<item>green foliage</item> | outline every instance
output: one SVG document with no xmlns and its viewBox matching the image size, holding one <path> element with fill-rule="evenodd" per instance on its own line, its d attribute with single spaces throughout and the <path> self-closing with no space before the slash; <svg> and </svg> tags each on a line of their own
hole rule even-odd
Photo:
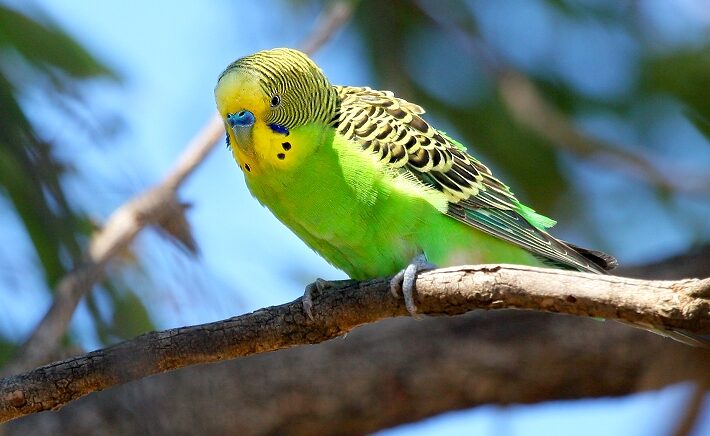
<svg viewBox="0 0 710 436">
<path fill-rule="evenodd" d="M 42 74 L 53 75 L 64 74 L 74 79 L 93 78 L 100 76 L 107 76 L 116 78 L 110 70 L 100 63 L 80 45 L 60 29 L 48 23 L 40 23 L 4 6 L 0 6 L 0 49 L 16 51 L 22 60 L 31 64 L 33 68 L 41 70 Z"/>
<path fill-rule="evenodd" d="M 149 314 L 141 301 L 133 292 L 126 291 L 118 294 L 114 301 L 114 311 L 111 324 L 114 327 L 109 331 L 114 337 L 124 339 L 131 338 L 154 328 Z"/>
<path fill-rule="evenodd" d="M 708 85 L 710 78 L 710 46 L 705 45 L 698 48 L 677 50 L 649 56 L 644 60 L 639 90 L 640 94 L 648 94 L 655 93 L 669 95 L 675 98 L 686 106 L 689 118 L 707 137 L 710 132 L 710 98 L 708 98 Z"/>
<path fill-rule="evenodd" d="M 84 82 L 96 79 L 118 80 L 115 75 L 68 35 L 52 24 L 35 20 L 0 4 L 0 194 L 8 198 L 31 241 L 44 274 L 48 290 L 52 290 L 63 276 L 82 262 L 82 245 L 87 240 L 92 227 L 87 216 L 71 204 L 62 184 L 62 178 L 71 168 L 71 162 L 58 160 L 55 150 L 60 144 L 48 142 L 26 114 L 21 102 L 25 95 L 32 92 L 41 93 L 48 102 L 64 99 L 84 104 L 77 90 Z M 124 296 L 117 304 L 117 314 L 129 310 L 136 314 L 145 313 L 144 309 Z M 141 328 L 148 326 L 147 318 L 136 315 Z"/>
<path fill-rule="evenodd" d="M 65 95 L 77 79 L 112 76 L 107 69 L 95 60 L 73 40 L 53 26 L 36 22 L 9 8 L 0 6 L 0 58 L 4 61 L 0 70 L 0 106 L 2 113 L 0 120 L 0 186 L 12 203 L 31 239 L 43 268 L 49 288 L 53 287 L 64 274 L 81 261 L 80 241 L 81 235 L 76 232 L 78 222 L 86 219 L 70 206 L 60 182 L 62 176 L 66 169 L 66 163 L 58 161 L 52 151 L 53 145 L 45 141 L 35 130 L 19 103 L 22 93 L 37 86 L 37 79 L 44 80 L 51 85 L 44 91 Z"/>
<path fill-rule="evenodd" d="M 0 368 L 10 359 L 15 351 L 17 346 L 13 342 L 6 341 L 0 338 Z"/>
<path fill-rule="evenodd" d="M 154 329 L 150 316 L 142 302 L 119 278 L 112 281 L 106 281 L 97 289 L 86 296 L 87 305 L 96 325 L 96 331 L 102 343 L 113 343 L 119 340 L 125 340 Z M 97 292 L 111 300 L 111 314 L 106 317 L 100 313 L 97 303 Z"/>
</svg>

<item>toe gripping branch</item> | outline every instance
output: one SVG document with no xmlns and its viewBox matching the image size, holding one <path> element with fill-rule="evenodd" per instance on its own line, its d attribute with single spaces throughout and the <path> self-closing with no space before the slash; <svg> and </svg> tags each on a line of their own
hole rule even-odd
<svg viewBox="0 0 710 436">
<path fill-rule="evenodd" d="M 424 254 L 421 254 L 412 259 L 409 265 L 395 275 L 390 282 L 390 290 L 395 297 L 399 297 L 400 291 L 404 299 L 407 310 L 413 318 L 419 318 L 416 305 L 414 303 L 413 293 L 415 286 L 416 278 L 419 272 L 435 268 L 435 266 L 428 262 Z"/>
<path fill-rule="evenodd" d="M 412 317 L 419 318 L 413 296 L 417 276 L 420 272 L 435 268 L 434 265 L 428 262 L 424 254 L 421 254 L 412 259 L 409 265 L 394 275 L 390 282 L 390 291 L 396 297 L 403 296 L 407 310 Z M 306 286 L 302 299 L 302 303 L 303 311 L 312 322 L 314 318 L 312 311 L 313 305 L 313 294 L 320 293 L 332 285 L 330 282 L 318 277 L 314 282 Z"/>
</svg>

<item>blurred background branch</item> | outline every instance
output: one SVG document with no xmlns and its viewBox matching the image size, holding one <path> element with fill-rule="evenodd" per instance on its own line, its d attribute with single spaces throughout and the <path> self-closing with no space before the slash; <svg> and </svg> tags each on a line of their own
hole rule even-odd
<svg viewBox="0 0 710 436">
<path fill-rule="evenodd" d="M 22 371 L 48 362 L 56 351 L 80 300 L 102 277 L 107 264 L 113 257 L 125 251 L 139 232 L 149 226 L 156 226 L 194 253 L 196 248 L 188 222 L 184 215 L 185 207 L 177 198 L 177 190 L 188 175 L 204 160 L 224 131 L 223 125 L 219 116 L 214 116 L 188 145 L 185 152 L 163 182 L 131 199 L 112 213 L 103 227 L 91 236 L 86 262 L 60 280 L 52 305 L 45 316 L 18 352 L 17 357 L 3 368 L 3 373 L 10 374 Z"/>
</svg>

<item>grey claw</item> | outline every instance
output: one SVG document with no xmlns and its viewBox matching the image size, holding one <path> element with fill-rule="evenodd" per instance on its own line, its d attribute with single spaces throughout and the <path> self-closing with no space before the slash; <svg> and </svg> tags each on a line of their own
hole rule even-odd
<svg viewBox="0 0 710 436">
<path fill-rule="evenodd" d="M 414 302 L 413 293 L 415 286 L 416 276 L 420 267 L 413 263 L 405 268 L 402 281 L 402 291 L 406 307 L 409 313 L 415 318 L 417 314 L 417 308 Z"/>
<path fill-rule="evenodd" d="M 422 254 L 415 257 L 407 267 L 396 274 L 390 282 L 390 290 L 393 295 L 397 297 L 401 290 L 407 310 L 413 318 L 419 318 L 413 296 L 417 274 L 423 270 L 435 267 L 427 261 L 425 256 Z"/>
<path fill-rule="evenodd" d="M 399 297 L 402 290 L 402 285 L 405 272 L 406 269 L 403 269 L 393 276 L 390 282 L 390 291 L 393 296 L 397 298 Z"/>
</svg>

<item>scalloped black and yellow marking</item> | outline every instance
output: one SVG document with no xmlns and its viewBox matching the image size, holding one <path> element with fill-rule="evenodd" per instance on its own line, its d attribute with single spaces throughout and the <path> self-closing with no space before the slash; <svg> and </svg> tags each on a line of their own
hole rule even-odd
<svg viewBox="0 0 710 436">
<path fill-rule="evenodd" d="M 337 132 L 373 154 L 392 167 L 410 173 L 425 184 L 443 192 L 449 200 L 447 215 L 482 231 L 520 246 L 558 266 L 600 273 L 605 272 L 607 265 L 585 256 L 567 244 L 549 235 L 544 229 L 555 222 L 539 215 L 519 202 L 507 186 L 498 180 L 486 166 L 468 154 L 463 146 L 428 124 L 421 116 L 425 112 L 421 107 L 394 96 L 392 92 L 375 90 L 365 87 L 335 86 L 339 101 L 338 110 L 331 123 Z"/>
</svg>

